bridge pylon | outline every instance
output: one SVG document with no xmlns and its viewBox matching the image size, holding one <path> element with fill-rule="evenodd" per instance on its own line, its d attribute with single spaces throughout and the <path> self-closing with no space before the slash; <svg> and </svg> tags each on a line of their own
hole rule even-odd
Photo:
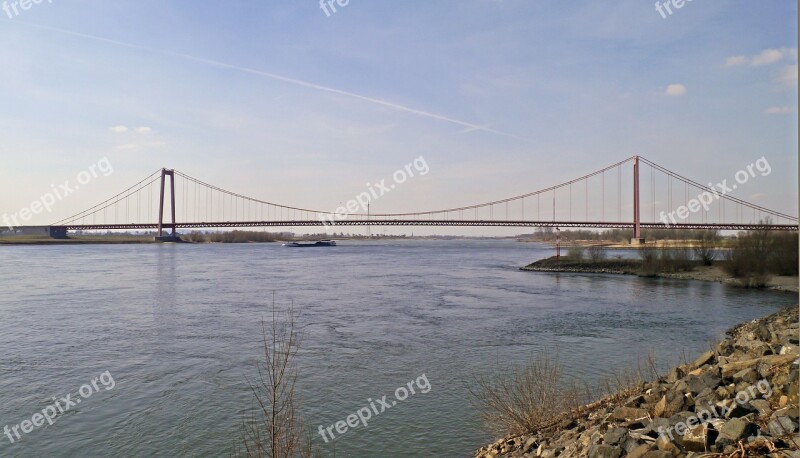
<svg viewBox="0 0 800 458">
<path fill-rule="evenodd" d="M 174 170 L 163 168 L 161 176 L 159 209 L 158 220 L 158 232 L 155 238 L 156 241 L 167 242 L 181 241 L 180 240 L 176 233 L 176 214 L 175 191 L 175 181 Z M 166 179 L 169 175 L 170 179 L 171 215 L 171 235 L 167 236 L 164 236 L 164 224 L 163 220 L 165 192 Z"/>
<path fill-rule="evenodd" d="M 631 240 L 631 244 L 643 244 L 644 240 L 641 235 L 640 200 L 640 194 L 639 192 L 640 188 L 639 171 L 640 165 L 639 161 L 640 159 L 638 155 L 633 156 L 633 235 Z"/>
</svg>

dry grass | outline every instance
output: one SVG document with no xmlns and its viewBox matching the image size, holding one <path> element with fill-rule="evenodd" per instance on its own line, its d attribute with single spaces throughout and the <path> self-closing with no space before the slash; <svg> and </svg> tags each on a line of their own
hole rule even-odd
<svg viewBox="0 0 800 458">
<path fill-rule="evenodd" d="M 563 384 L 562 369 L 549 354 L 545 353 L 531 360 L 526 366 L 520 368 L 498 369 L 494 376 L 482 375 L 476 377 L 476 387 L 470 391 L 485 423 L 493 432 L 501 434 L 508 432 L 520 434 L 537 429 L 551 418 L 570 407 L 563 401 L 565 394 L 561 388 Z"/>
<path fill-rule="evenodd" d="M 580 399 L 579 391 L 565 380 L 562 367 L 557 361 L 557 356 L 551 357 L 546 351 L 529 360 L 523 367 L 499 368 L 492 374 L 475 376 L 475 386 L 470 388 L 470 393 L 483 421 L 493 433 L 502 434 L 509 433 L 520 434 L 541 428 L 559 414 L 577 407 Z"/>
<path fill-rule="evenodd" d="M 614 375 L 603 380 L 600 385 L 600 392 L 595 393 L 595 396 L 603 396 L 617 398 L 636 390 L 647 382 L 660 378 L 655 352 L 651 351 L 644 360 L 639 359 L 635 367 L 617 370 Z"/>
<path fill-rule="evenodd" d="M 644 383 L 659 377 L 655 356 L 652 352 L 644 362 L 640 361 L 635 368 L 619 371 L 614 376 L 604 379 L 595 388 L 588 385 L 579 386 L 567 379 L 556 355 L 552 356 L 546 351 L 531 358 L 525 366 L 509 368 L 497 368 L 493 373 L 476 376 L 474 386 L 470 388 L 472 398 L 481 418 L 491 433 L 498 435 L 511 434 L 515 435 L 550 429 L 563 422 L 576 420 L 599 408 L 626 399 L 640 390 Z M 591 399 L 600 399 L 594 403 L 588 404 Z"/>
</svg>

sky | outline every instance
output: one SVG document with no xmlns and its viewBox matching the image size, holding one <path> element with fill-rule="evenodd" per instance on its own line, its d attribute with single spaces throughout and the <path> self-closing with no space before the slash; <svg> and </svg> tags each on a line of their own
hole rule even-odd
<svg viewBox="0 0 800 458">
<path fill-rule="evenodd" d="M 574 178 L 637 154 L 701 183 L 729 178 L 761 157 L 769 158 L 772 174 L 744 185 L 732 195 L 796 216 L 798 196 L 797 1 L 695 0 L 660 14 L 652 1 L 440 0 L 353 0 L 324 7 L 316 0 L 227 1 L 85 0 L 44 0 L 23 10 L 14 0 L 0 1 L 0 214 L 16 214 L 53 188 L 106 158 L 114 168 L 32 218 L 27 224 L 49 224 L 104 200 L 164 166 L 241 194 L 289 205 L 330 211 L 422 155 L 430 169 L 372 203 L 372 212 L 401 212 L 461 206 L 526 193 Z M 431 230 L 436 233 L 511 234 L 521 230 Z M 422 228 L 388 231 L 425 233 Z"/>
</svg>

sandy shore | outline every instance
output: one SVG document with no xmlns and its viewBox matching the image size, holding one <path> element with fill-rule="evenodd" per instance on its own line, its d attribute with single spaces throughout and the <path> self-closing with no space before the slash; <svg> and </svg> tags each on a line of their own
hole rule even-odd
<svg viewBox="0 0 800 458">
<path fill-rule="evenodd" d="M 668 278 L 675 278 L 708 281 L 732 284 L 736 285 L 736 280 L 723 271 L 719 266 L 701 266 L 691 272 L 671 273 L 662 273 L 657 276 Z M 800 279 L 796 276 L 773 276 L 768 282 L 767 289 L 798 293 L 800 290 Z"/>
</svg>

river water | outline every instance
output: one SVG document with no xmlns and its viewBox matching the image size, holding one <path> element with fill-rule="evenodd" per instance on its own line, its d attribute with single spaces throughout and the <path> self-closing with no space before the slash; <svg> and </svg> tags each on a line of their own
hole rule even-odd
<svg viewBox="0 0 800 458">
<path fill-rule="evenodd" d="M 0 456 L 125 456 L 227 456 L 236 440 L 241 419 L 254 400 L 247 383 L 254 380 L 262 352 L 261 320 L 271 316 L 273 293 L 278 309 L 293 303 L 304 339 L 297 360 L 299 406 L 316 442 L 329 455 L 361 457 L 384 456 L 465 456 L 494 438 L 482 430 L 466 389 L 476 373 L 519 362 L 542 350 L 556 351 L 569 376 L 591 382 L 631 365 L 654 350 L 664 368 L 683 354 L 698 354 L 733 324 L 763 316 L 797 301 L 793 294 L 742 290 L 714 283 L 588 274 L 544 274 L 518 271 L 518 267 L 552 254 L 544 245 L 503 241 L 410 241 L 342 242 L 335 248 L 294 249 L 272 244 L 224 245 L 151 245 L 13 246 L 0 248 L 0 427 L 19 425 L 52 404 L 69 393 L 81 401 L 62 415 L 18 438 L 0 435 Z M 356 426 L 327 444 L 318 433 L 318 426 L 328 427 L 385 395 L 393 401 L 397 387 L 410 387 L 417 392 L 368 420 L 368 427 Z M 89 398 L 76 394 L 83 385 L 88 385 Z"/>
</svg>

